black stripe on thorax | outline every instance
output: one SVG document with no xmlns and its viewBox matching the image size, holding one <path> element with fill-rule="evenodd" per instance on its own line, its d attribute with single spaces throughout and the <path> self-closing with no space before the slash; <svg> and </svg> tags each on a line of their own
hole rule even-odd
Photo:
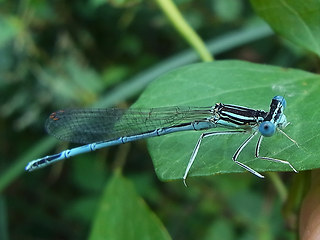
<svg viewBox="0 0 320 240">
<path fill-rule="evenodd" d="M 271 121 L 274 115 L 274 122 L 276 122 L 279 118 L 282 113 L 281 103 L 277 100 L 276 99 L 272 99 L 270 106 L 270 109 L 266 117 L 265 116 L 265 121 Z"/>
<path fill-rule="evenodd" d="M 215 107 L 217 113 L 220 117 L 220 119 L 239 125 L 253 125 L 260 121 L 267 116 L 267 112 L 261 110 L 257 110 L 250 108 L 234 105 L 218 103 Z"/>
</svg>

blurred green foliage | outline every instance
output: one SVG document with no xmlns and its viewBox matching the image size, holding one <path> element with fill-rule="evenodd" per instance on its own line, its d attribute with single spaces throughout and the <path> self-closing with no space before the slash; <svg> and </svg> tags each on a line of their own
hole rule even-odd
<svg viewBox="0 0 320 240">
<path fill-rule="evenodd" d="M 113 218 L 123 221 L 129 220 L 134 224 L 148 224 L 170 234 L 172 239 L 270 239 L 295 239 L 297 232 L 296 220 L 302 189 L 293 184 L 299 182 L 308 174 L 282 174 L 283 180 L 289 190 L 289 197 L 284 204 L 273 184 L 278 178 L 271 175 L 269 179 L 262 181 L 248 174 L 231 174 L 193 179 L 191 187 L 185 188 L 180 181 L 163 183 L 157 179 L 144 140 L 80 156 L 32 173 L 24 173 L 24 165 L 29 161 L 45 155 L 58 152 L 68 147 L 68 143 L 59 143 L 51 137 L 47 137 L 43 127 L 46 117 L 53 111 L 63 108 L 98 106 L 102 107 L 115 106 L 127 107 L 135 101 L 144 87 L 156 77 L 172 68 L 200 60 L 197 55 L 169 22 L 155 1 L 121 1 L 83 0 L 79 1 L 1 0 L 0 5 L 0 123 L 0 239 L 85 239 L 89 236 L 93 239 L 103 239 L 103 235 L 95 235 L 95 226 L 106 224 Z M 208 43 L 213 43 L 212 51 L 218 54 L 215 59 L 238 59 L 287 67 L 301 68 L 307 71 L 319 71 L 316 57 L 286 40 L 295 43 L 274 20 L 269 24 L 288 40 L 273 36 L 253 11 L 247 1 L 215 0 L 204 1 L 176 0 L 176 5 L 192 28 Z M 116 190 L 115 181 L 123 191 L 131 191 L 128 196 L 121 194 L 118 200 L 124 204 L 140 202 L 141 206 L 134 215 L 144 213 L 146 217 L 133 222 L 136 217 L 121 209 L 104 215 L 102 209 L 108 206 L 112 193 Z M 317 54 L 319 50 L 302 44 L 300 37 L 298 44 Z M 122 174 L 114 175 L 114 169 L 122 168 Z M 288 206 L 284 215 L 280 214 L 283 206 Z M 271 15 L 260 13 L 267 21 Z M 149 207 L 142 202 L 142 197 Z M 290 189 L 301 191 L 296 193 Z"/>
</svg>

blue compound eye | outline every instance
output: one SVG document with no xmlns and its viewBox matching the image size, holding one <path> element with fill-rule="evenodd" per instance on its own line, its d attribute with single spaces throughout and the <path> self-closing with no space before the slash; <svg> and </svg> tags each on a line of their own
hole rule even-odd
<svg viewBox="0 0 320 240">
<path fill-rule="evenodd" d="M 281 102 L 281 103 L 283 107 L 284 110 L 286 107 L 286 99 L 285 101 L 284 97 L 280 96 L 276 96 L 272 99 L 278 100 L 277 101 Z"/>
<path fill-rule="evenodd" d="M 270 137 L 271 136 L 275 133 L 276 129 L 275 124 L 271 123 L 273 122 L 267 121 L 265 121 L 261 123 L 259 127 L 259 130 L 262 135 L 266 137 Z"/>
</svg>

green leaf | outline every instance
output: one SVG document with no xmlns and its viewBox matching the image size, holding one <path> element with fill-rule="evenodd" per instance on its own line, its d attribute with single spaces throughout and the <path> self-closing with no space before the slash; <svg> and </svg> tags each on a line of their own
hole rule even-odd
<svg viewBox="0 0 320 240">
<path fill-rule="evenodd" d="M 94 223 L 92 229 L 90 238 L 91 240 L 98 239 L 128 240 L 159 239 L 171 239 L 169 235 L 156 215 L 150 211 L 148 207 L 142 199 L 137 194 L 134 188 L 130 182 L 122 177 L 119 173 L 116 173 L 107 186 Z"/>
<path fill-rule="evenodd" d="M 251 0 L 251 3 L 257 13 L 269 23 L 273 30 L 290 41 L 320 56 L 320 0 L 307 0 L 303 1 L 299 0 Z"/>
<path fill-rule="evenodd" d="M 239 61 L 216 61 L 212 63 L 203 63 L 186 66 L 167 73 L 149 85 L 133 107 L 153 107 L 183 105 L 188 106 L 212 106 L 218 102 L 240 105 L 258 109 L 268 110 L 272 98 L 277 95 L 283 95 L 287 101 L 287 106 L 285 113 L 290 124 L 283 130 L 300 144 L 299 148 L 281 133 L 276 133 L 273 137 L 265 138 L 261 146 L 260 155 L 278 158 L 289 161 L 298 170 L 314 169 L 320 166 L 318 158 L 320 153 L 319 148 L 320 111 L 316 110 L 320 101 L 320 76 L 299 70 L 289 69 Z M 149 148 L 158 177 L 163 180 L 181 179 L 184 173 L 192 152 L 201 132 L 190 131 L 166 135 L 148 140 Z M 238 147 L 248 136 L 245 133 L 240 135 L 208 137 L 204 139 L 190 172 L 189 176 L 200 176 L 224 173 L 240 172 L 245 171 L 230 159 Z M 254 158 L 256 138 L 241 152 L 238 160 L 259 171 L 293 171 L 287 165 Z M 222 129 L 212 129 L 216 131 Z"/>
</svg>

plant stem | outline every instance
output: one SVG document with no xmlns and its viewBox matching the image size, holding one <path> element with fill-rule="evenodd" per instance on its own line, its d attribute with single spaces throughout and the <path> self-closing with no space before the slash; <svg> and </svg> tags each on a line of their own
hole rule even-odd
<svg viewBox="0 0 320 240">
<path fill-rule="evenodd" d="M 288 193 L 286 188 L 284 184 L 277 173 L 271 172 L 268 173 L 268 174 L 270 178 L 274 185 L 274 186 L 278 193 L 283 203 L 287 198 L 288 194 Z"/>
<path fill-rule="evenodd" d="M 158 5 L 162 10 L 165 14 L 169 20 L 176 29 L 182 36 L 195 50 L 200 56 L 202 60 L 206 62 L 213 61 L 213 57 L 212 56 L 206 47 L 204 43 L 197 33 L 195 32 L 185 20 L 182 15 L 178 9 L 172 1 L 173 0 L 156 0 L 156 1 Z"/>
</svg>

